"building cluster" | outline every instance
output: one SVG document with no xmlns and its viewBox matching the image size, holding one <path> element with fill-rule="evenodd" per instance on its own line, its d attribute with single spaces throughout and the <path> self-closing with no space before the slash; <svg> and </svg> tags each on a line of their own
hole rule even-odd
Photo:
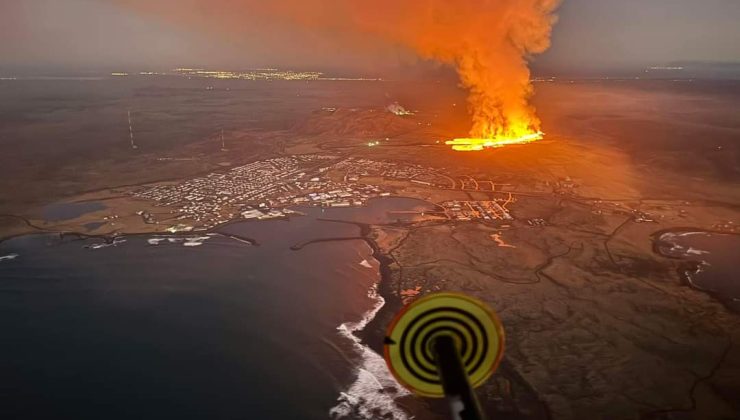
<svg viewBox="0 0 740 420">
<path fill-rule="evenodd" d="M 720 221 L 722 222 L 715 223 L 712 227 L 713 230 L 730 233 L 740 233 L 740 226 L 736 225 L 733 221 Z"/>
<path fill-rule="evenodd" d="M 415 114 L 415 112 L 408 110 L 396 102 L 388 106 L 387 107 L 386 109 L 390 112 L 398 116 L 410 116 Z"/>
<path fill-rule="evenodd" d="M 649 213 L 638 208 L 634 208 L 622 202 L 612 202 L 599 200 L 595 200 L 590 203 L 592 207 L 591 212 L 597 215 L 601 215 L 605 214 L 610 215 L 615 215 L 631 217 L 635 223 L 652 223 L 656 222 L 656 215 Z M 679 209 L 679 214 L 683 210 Z"/>
<path fill-rule="evenodd" d="M 156 218 L 150 213 L 146 211 L 140 211 L 136 212 L 136 214 L 141 217 L 145 224 L 156 224 L 157 222 Z"/>
<path fill-rule="evenodd" d="M 559 179 L 554 185 L 553 191 L 557 194 L 566 195 L 575 195 L 575 189 L 579 186 L 576 182 L 569 177 L 564 177 L 566 178 Z"/>
<path fill-rule="evenodd" d="M 261 220 L 282 217 L 295 212 L 288 209 L 297 206 L 346 207 L 363 205 L 372 198 L 392 195 L 389 187 L 373 185 L 372 178 L 403 181 L 439 188 L 450 188 L 452 179 L 432 168 L 389 162 L 382 162 L 359 158 L 344 158 L 337 156 L 312 154 L 287 156 L 254 162 L 227 170 L 180 182 L 155 185 L 134 191 L 132 195 L 136 198 L 154 201 L 157 205 L 171 209 L 172 216 L 166 220 L 178 231 L 209 229 L 220 224 L 240 218 Z M 489 201 L 450 201 L 441 204 L 449 220 L 507 221 L 513 220 L 506 206 L 515 199 L 508 193 L 508 197 Z M 145 223 L 161 223 L 152 212 L 140 211 L 140 215 Z"/>
<path fill-rule="evenodd" d="M 149 187 L 133 192 L 133 197 L 154 201 L 160 206 L 173 208 L 173 219 L 183 222 L 192 220 L 199 229 L 207 229 L 237 218 L 254 219 L 266 219 L 282 217 L 292 212 L 287 207 L 302 205 L 332 207 L 362 206 L 370 198 L 391 194 L 380 187 L 366 184 L 331 181 L 325 174 L 340 160 L 337 156 L 321 155 L 296 155 L 260 161 L 237 167 L 221 173 L 216 173 L 174 184 L 163 184 Z M 157 223 L 149 212 L 139 211 L 146 223 Z"/>
<path fill-rule="evenodd" d="M 320 179 L 317 181 L 313 181 L 306 183 L 299 183 L 303 188 L 304 191 L 312 191 L 307 194 L 293 199 L 291 203 L 299 205 L 310 205 L 328 207 L 341 207 L 360 206 L 365 204 L 368 199 L 381 196 L 387 196 L 391 194 L 378 186 L 364 184 L 350 183 L 339 183 Z"/>
<path fill-rule="evenodd" d="M 243 165 L 222 173 L 214 173 L 175 184 L 161 184 L 133 192 L 134 197 L 156 201 L 160 206 L 173 207 L 177 219 L 194 221 L 200 226 L 208 228 L 233 219 L 250 205 L 261 205 L 265 208 L 271 205 L 274 200 L 295 196 L 302 193 L 294 184 L 310 171 L 319 171 L 331 165 L 337 158 L 333 156 L 315 155 L 283 157 Z"/>
<path fill-rule="evenodd" d="M 336 164 L 334 168 L 345 173 L 344 178 L 344 182 L 356 182 L 362 177 L 380 177 L 390 180 L 397 180 L 408 181 L 429 187 L 448 188 L 455 183 L 452 179 L 432 168 L 419 165 L 405 164 L 390 162 L 382 162 L 361 158 L 349 158 Z"/>
<path fill-rule="evenodd" d="M 478 201 L 449 201 L 441 203 L 447 217 L 452 220 L 463 221 L 487 221 L 502 220 L 511 221 L 513 218 L 506 207 L 510 200 Z"/>
<path fill-rule="evenodd" d="M 646 223 L 655 222 L 655 220 L 654 216 L 649 213 L 643 211 L 638 209 L 633 209 L 632 212 L 634 222 L 639 223 Z"/>
</svg>

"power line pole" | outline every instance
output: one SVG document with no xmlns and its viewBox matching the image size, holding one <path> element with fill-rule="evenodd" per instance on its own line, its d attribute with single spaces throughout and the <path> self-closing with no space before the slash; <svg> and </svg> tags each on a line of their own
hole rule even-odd
<svg viewBox="0 0 740 420">
<path fill-rule="evenodd" d="M 134 140 L 134 137 L 132 125 L 131 114 L 130 110 L 127 110 L 128 120 L 129 125 L 130 141 L 131 147 L 132 149 L 136 149 L 139 147 L 135 144 Z"/>
</svg>

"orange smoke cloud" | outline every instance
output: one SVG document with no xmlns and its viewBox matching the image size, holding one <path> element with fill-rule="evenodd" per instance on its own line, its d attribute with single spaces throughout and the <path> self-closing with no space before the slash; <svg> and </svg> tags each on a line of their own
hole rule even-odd
<svg viewBox="0 0 740 420">
<path fill-rule="evenodd" d="M 180 0 L 176 1 L 130 0 L 115 0 L 120 3 L 167 17 L 205 25 L 235 34 L 247 26 L 243 20 L 268 20 L 326 33 L 343 40 L 374 38 L 409 47 L 422 57 L 454 65 L 459 74 L 462 85 L 470 91 L 469 102 L 473 123 L 468 142 L 483 139 L 469 148 L 460 147 L 461 150 L 475 150 L 500 144 L 516 143 L 519 138 L 534 139 L 541 137 L 539 120 L 529 102 L 532 90 L 528 60 L 531 56 L 544 52 L 549 46 L 551 31 L 556 19 L 555 12 L 561 0 L 383 0 L 363 1 L 333 0 Z"/>
</svg>

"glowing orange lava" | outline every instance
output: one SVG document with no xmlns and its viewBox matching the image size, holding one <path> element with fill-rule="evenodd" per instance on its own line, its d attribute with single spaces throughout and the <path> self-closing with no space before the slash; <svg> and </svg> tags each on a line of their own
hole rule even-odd
<svg viewBox="0 0 740 420">
<path fill-rule="evenodd" d="M 531 82 L 527 78 L 522 91 L 515 86 L 510 90 L 504 90 L 519 99 L 510 103 L 498 103 L 495 95 L 472 94 L 469 98 L 469 108 L 472 115 L 473 125 L 467 138 L 457 138 L 446 142 L 453 150 L 466 152 L 483 150 L 487 148 L 497 148 L 510 145 L 530 143 L 541 139 L 545 136 L 541 129 L 541 121 L 537 116 L 534 107 L 527 102 L 532 91 Z"/>
<path fill-rule="evenodd" d="M 484 149 L 531 142 L 542 138 L 541 125 L 530 100 L 534 92 L 529 65 L 531 58 L 546 51 L 550 46 L 551 34 L 561 0 L 387 0 L 362 1 L 330 0 L 109 0 L 178 22 L 193 24 L 222 33 L 232 42 L 253 38 L 263 30 L 291 29 L 286 40 L 305 34 L 329 51 L 351 51 L 368 49 L 367 64 L 395 57 L 396 52 L 386 57 L 385 51 L 410 50 L 423 60 L 433 60 L 453 67 L 457 70 L 461 87 L 468 92 L 468 103 L 472 126 L 467 138 L 451 140 L 447 144 L 460 151 L 479 151 Z M 268 51 L 276 57 L 306 57 L 294 60 L 302 67 L 313 60 L 320 62 L 333 58 L 342 67 L 349 57 L 314 56 L 303 45 L 267 43 Z M 315 78 L 315 72 L 307 72 L 309 76 Z"/>
<path fill-rule="evenodd" d="M 445 144 L 452 146 L 453 150 L 460 151 L 480 151 L 489 148 L 496 148 L 508 145 L 529 143 L 540 140 L 544 137 L 544 133 L 540 131 L 519 136 L 500 135 L 489 138 L 459 138 L 445 142 Z"/>
</svg>

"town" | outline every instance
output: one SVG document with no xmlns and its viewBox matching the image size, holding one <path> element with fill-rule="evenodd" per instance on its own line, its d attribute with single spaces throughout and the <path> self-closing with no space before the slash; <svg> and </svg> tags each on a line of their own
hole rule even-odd
<svg viewBox="0 0 740 420">
<path fill-rule="evenodd" d="M 422 166 L 331 155 L 310 154 L 282 157 L 259 161 L 177 183 L 166 183 L 143 187 L 132 192 L 134 198 L 154 201 L 156 206 L 170 208 L 171 219 L 177 222 L 170 231 L 206 230 L 236 219 L 250 219 L 261 220 L 285 217 L 298 211 L 290 209 L 300 206 L 338 207 L 363 206 L 369 199 L 397 195 L 397 189 L 386 181 L 407 182 L 421 187 L 454 190 L 458 184 L 462 190 L 467 189 L 465 182 L 458 181 L 436 169 Z M 516 200 L 510 192 L 507 197 L 481 201 L 447 201 L 440 203 L 444 216 L 452 221 L 509 221 L 514 220 L 506 206 Z M 140 210 L 139 214 L 148 224 L 159 223 L 158 219 L 149 212 Z"/>
</svg>

